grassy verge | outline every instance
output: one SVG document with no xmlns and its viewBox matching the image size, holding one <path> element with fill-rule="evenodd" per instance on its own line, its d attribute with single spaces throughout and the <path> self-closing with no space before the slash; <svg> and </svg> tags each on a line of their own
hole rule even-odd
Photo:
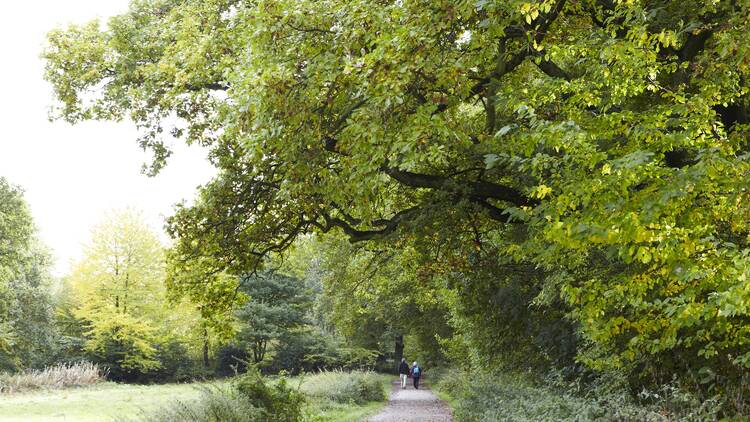
<svg viewBox="0 0 750 422">
<path fill-rule="evenodd" d="M 70 389 L 40 391 L 8 395 L 0 398 L 0 422 L 33 422 L 62 421 L 95 422 L 106 421 L 124 415 L 131 415 L 155 409 L 176 398 L 185 401 L 196 400 L 201 394 L 195 384 L 139 385 L 130 385 L 111 383 L 102 383 L 94 386 Z"/>
<path fill-rule="evenodd" d="M 311 420 L 317 422 L 345 422 L 360 421 L 368 417 L 376 414 L 385 406 L 385 402 L 374 402 L 362 405 L 350 404 L 343 404 L 332 402 L 326 402 L 324 403 L 318 403 L 310 404 L 307 410 Z"/>
<path fill-rule="evenodd" d="M 131 385 L 106 382 L 86 387 L 52 390 L 42 390 L 4 395 L 0 399 L 0 422 L 34 422 L 67 421 L 86 422 L 115 421 L 127 417 L 138 419 L 141 414 L 156 414 L 178 401 L 187 406 L 205 399 L 205 387 L 210 384 L 228 388 L 230 384 L 226 381 L 218 384 L 210 383 L 151 385 Z M 301 379 L 291 379 L 288 384 L 295 389 L 298 385 L 309 392 L 304 409 L 308 422 L 349 422 L 358 421 L 375 414 L 384 407 L 394 377 L 389 375 L 371 374 L 328 373 L 308 375 Z"/>
<path fill-rule="evenodd" d="M 573 422 L 657 422 L 718 420 L 716 403 L 712 401 L 698 402 L 687 394 L 671 388 L 652 393 L 652 400 L 645 402 L 635 402 L 625 390 L 612 382 L 590 385 L 582 391 L 575 390 L 573 386 L 551 378 L 546 380 L 532 379 L 530 374 L 488 373 L 473 374 L 456 371 L 445 372 L 436 383 L 435 392 L 452 406 L 455 422 L 502 422 L 506 421 Z M 727 419 L 732 421 L 747 419 Z"/>
<path fill-rule="evenodd" d="M 377 413 L 385 406 L 395 376 L 370 373 L 347 373 L 334 371 L 320 374 L 307 375 L 302 381 L 301 390 L 308 396 L 307 413 L 312 421 L 319 422 L 348 422 L 361 420 Z"/>
<path fill-rule="evenodd" d="M 451 392 L 445 391 L 438 388 L 434 388 L 433 391 L 437 397 L 441 400 L 445 402 L 449 405 L 451 409 L 455 409 L 458 403 L 458 398 L 454 396 Z"/>
</svg>

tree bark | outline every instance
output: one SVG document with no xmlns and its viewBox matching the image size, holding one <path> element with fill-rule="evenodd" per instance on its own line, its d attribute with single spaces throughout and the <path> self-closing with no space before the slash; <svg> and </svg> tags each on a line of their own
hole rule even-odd
<svg viewBox="0 0 750 422">
<path fill-rule="evenodd" d="M 397 374 L 398 372 L 398 367 L 403 357 L 404 345 L 404 339 L 402 334 L 398 334 L 400 335 L 395 336 L 394 360 L 395 360 L 396 367 L 395 368 Z"/>
<path fill-rule="evenodd" d="M 209 366 L 209 341 L 208 332 L 206 327 L 204 327 L 203 332 L 203 362 L 204 368 L 208 368 Z"/>
</svg>

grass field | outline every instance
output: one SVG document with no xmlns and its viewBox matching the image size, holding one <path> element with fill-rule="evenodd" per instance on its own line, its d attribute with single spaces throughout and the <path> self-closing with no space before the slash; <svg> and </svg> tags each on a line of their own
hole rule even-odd
<svg viewBox="0 0 750 422">
<path fill-rule="evenodd" d="M 133 385 L 110 383 L 102 383 L 95 386 L 60 390 L 30 392 L 7 395 L 0 395 L 0 422 L 44 422 L 48 421 L 85 422 L 102 422 L 115 421 L 120 417 L 135 417 L 141 412 L 157 408 L 177 399 L 185 402 L 200 397 L 200 384 Z M 349 422 L 359 420 L 377 412 L 386 403 L 369 403 L 361 406 L 336 403 L 324 400 L 311 401 L 309 405 L 312 412 L 323 417 L 325 422 Z M 392 377 L 379 376 L 384 384 L 390 383 Z"/>
<path fill-rule="evenodd" d="M 95 386 L 53 391 L 41 391 L 0 396 L 0 422 L 31 422 L 54 421 L 97 422 L 113 420 L 117 416 L 134 415 L 141 411 L 156 408 L 173 399 L 190 400 L 199 396 L 200 392 L 197 384 L 137 385 L 130 385 L 110 383 L 104 383 Z"/>
</svg>

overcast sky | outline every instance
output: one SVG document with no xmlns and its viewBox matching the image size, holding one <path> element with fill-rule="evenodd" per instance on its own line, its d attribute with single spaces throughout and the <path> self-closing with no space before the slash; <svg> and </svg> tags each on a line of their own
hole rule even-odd
<svg viewBox="0 0 750 422">
<path fill-rule="evenodd" d="M 56 260 L 54 271 L 56 275 L 64 275 L 72 259 L 80 259 L 83 243 L 88 240 L 90 228 L 109 210 L 133 207 L 142 211 L 155 229 L 161 231 L 164 216 L 170 215 L 173 204 L 183 199 L 191 199 L 196 187 L 208 181 L 214 173 L 202 150 L 178 145 L 168 167 L 158 177 L 150 178 L 140 173 L 141 165 L 149 158 L 136 144 L 137 132 L 130 123 L 92 122 L 71 126 L 64 122 L 48 122 L 48 110 L 52 102 L 51 89 L 42 78 L 44 64 L 39 57 L 45 34 L 51 28 L 69 23 L 81 23 L 97 17 L 104 19 L 127 10 L 128 0 L 29 0 L 4 3 L 0 15 L 0 81 L 2 88 L 0 99 L 0 176 L 23 188 L 43 242 L 53 250 Z"/>
</svg>

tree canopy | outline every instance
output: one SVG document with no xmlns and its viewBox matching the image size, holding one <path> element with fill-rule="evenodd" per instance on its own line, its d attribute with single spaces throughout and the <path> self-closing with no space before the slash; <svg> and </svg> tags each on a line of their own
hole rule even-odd
<svg viewBox="0 0 750 422">
<path fill-rule="evenodd" d="M 27 205 L 19 188 L 12 185 L 4 178 L 0 177 L 0 223 L 0 276 L 7 275 L 20 260 L 20 256 L 27 247 L 31 241 L 34 229 L 32 219 Z"/>
<path fill-rule="evenodd" d="M 120 380 L 132 380 L 171 364 L 170 347 L 184 348 L 182 355 L 187 355 L 187 345 L 197 351 L 205 333 L 197 311 L 193 305 L 179 301 L 169 302 L 165 286 L 165 258 L 164 249 L 156 235 L 148 226 L 137 211 L 129 209 L 111 213 L 93 229 L 82 259 L 75 264 L 65 282 L 65 300 L 62 304 L 63 311 L 72 314 L 74 328 L 83 342 L 83 355 L 107 366 L 111 377 Z M 173 371 L 177 368 L 166 368 Z"/>
<path fill-rule="evenodd" d="M 289 332 L 302 326 L 305 322 L 305 313 L 311 302 L 309 295 L 304 290 L 300 280 L 280 274 L 269 273 L 254 275 L 249 275 L 243 278 L 241 286 L 242 291 L 247 295 L 248 299 L 237 311 L 237 318 L 243 324 L 237 336 L 240 342 L 247 344 L 252 353 L 253 362 L 258 363 L 263 361 L 268 350 L 269 342 L 277 341 Z"/>
<path fill-rule="evenodd" d="M 31 215 L 21 189 L 12 185 L 4 178 L 0 176 L 0 370 L 12 370 L 38 366 L 55 351 L 56 331 L 52 324 L 52 298 L 49 290 L 51 282 L 49 271 L 50 261 L 49 254 L 44 246 L 35 237 L 35 229 Z"/>
<path fill-rule="evenodd" d="M 261 265 L 268 254 L 284 251 L 302 233 L 341 231 L 352 241 L 429 251 L 436 261 L 431 269 L 471 285 L 471 266 L 489 260 L 509 279 L 535 293 L 536 304 L 562 302 L 589 346 L 579 349 L 579 358 L 595 367 L 623 366 L 632 362 L 695 362 L 731 374 L 735 367 L 749 367 L 750 194 L 747 189 L 749 158 L 750 4 L 733 1 L 612 0 L 394 1 L 349 0 L 142 0 L 103 27 L 96 22 L 49 33 L 46 74 L 59 100 L 58 116 L 70 121 L 132 118 L 144 130 L 140 143 L 155 153 L 152 172 L 164 165 L 169 154 L 165 141 L 171 135 L 208 146 L 220 176 L 201 189 L 196 204 L 179 206 L 168 227 L 178 242 L 173 253 L 177 264 L 199 259 L 206 274 L 243 274 Z M 190 284 L 185 291 L 210 291 L 210 285 Z M 484 312 L 498 312 L 485 303 Z"/>
</svg>

